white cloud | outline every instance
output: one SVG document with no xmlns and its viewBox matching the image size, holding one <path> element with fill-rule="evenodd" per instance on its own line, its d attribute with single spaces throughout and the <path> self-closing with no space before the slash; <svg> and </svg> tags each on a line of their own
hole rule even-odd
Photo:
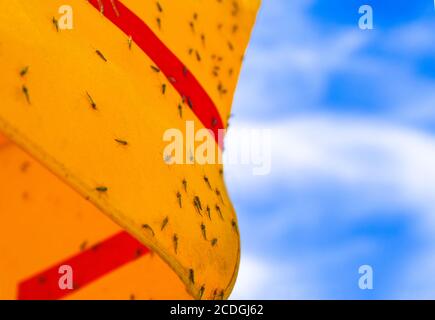
<svg viewBox="0 0 435 320">
<path fill-rule="evenodd" d="M 432 21 L 414 21 L 412 22 L 394 29 L 388 34 L 387 41 L 385 41 L 385 45 L 390 49 L 403 54 L 412 55 L 416 55 L 432 53 L 435 51 L 434 37 L 433 32 L 435 25 Z"/>
<path fill-rule="evenodd" d="M 226 172 L 228 185 L 232 194 L 254 197 L 260 197 L 281 185 L 314 186 L 325 179 L 331 185 L 347 186 L 360 191 L 360 201 L 375 201 L 379 199 L 385 203 L 414 208 L 413 219 L 417 233 L 427 246 L 416 248 L 415 257 L 401 262 L 397 267 L 404 278 L 397 279 L 397 286 L 390 297 L 397 295 L 402 298 L 427 297 L 435 291 L 433 282 L 425 280 L 433 276 L 434 253 L 435 206 L 435 137 L 420 130 L 371 119 L 319 115 L 267 123 L 235 123 L 228 136 L 227 149 L 231 149 L 231 131 L 253 128 L 259 129 L 264 128 L 272 129 L 272 173 L 266 177 L 253 176 L 249 168 L 241 166 L 226 166 Z M 317 286 L 321 289 L 322 284 L 306 278 L 302 267 L 297 267 L 299 263 L 284 263 L 268 264 L 257 258 L 247 257 L 242 264 L 239 282 L 234 297 L 239 298 L 261 297 L 274 298 L 297 298 L 303 296 L 313 298 L 316 291 L 308 289 Z M 251 225 L 245 226 L 247 230 L 257 230 L 261 228 L 264 232 L 253 235 L 273 242 L 275 236 L 288 232 L 288 228 L 316 228 L 316 218 L 307 213 L 301 217 L 295 217 L 283 211 L 267 212 L 267 219 L 258 217 L 250 220 Z M 326 259 L 321 252 L 312 253 L 311 260 L 320 263 Z M 351 244 L 349 250 L 340 257 L 348 258 L 359 249 Z M 329 256 L 339 249 L 333 247 L 326 252 Z M 348 222 L 357 220 L 358 216 L 347 216 Z M 367 245 L 374 250 L 370 239 L 365 239 Z M 285 289 L 292 285 L 295 280 L 295 290 Z M 283 273 L 288 275 L 288 279 L 282 278 Z M 363 209 L 361 214 L 368 214 Z M 338 255 L 333 259 L 340 259 Z M 286 255 L 283 251 L 284 261 Z"/>
<path fill-rule="evenodd" d="M 337 281 L 342 282 L 340 274 L 328 272 L 324 269 L 324 274 L 319 275 L 319 267 L 345 264 L 361 255 L 367 254 L 376 250 L 376 243 L 368 239 L 358 239 L 330 248 L 287 257 L 284 252 L 280 258 L 273 258 L 260 252 L 245 252 L 242 256 L 237 281 L 230 298 L 235 300 L 276 299 L 294 300 L 303 299 L 329 299 L 333 298 L 326 282 L 335 286 Z M 352 275 L 346 287 L 353 287 L 357 288 L 359 275 L 357 264 L 354 269 L 349 271 Z M 340 295 L 346 297 L 346 293 L 344 292 Z M 321 278 L 326 275 L 328 279 Z"/>
<path fill-rule="evenodd" d="M 300 276 L 303 270 L 297 270 L 297 265 L 296 261 L 291 262 L 277 261 L 265 261 L 265 259 L 251 255 L 242 255 L 238 278 L 234 289 L 230 298 L 234 300 L 269 299 L 315 299 L 317 295 L 314 293 L 321 291 L 318 289 L 310 288 L 308 283 Z"/>
<path fill-rule="evenodd" d="M 227 139 L 227 150 L 232 153 L 232 135 L 236 135 L 238 130 L 255 129 L 259 130 L 265 128 L 272 130 L 272 170 L 269 179 L 253 176 L 250 170 L 242 166 L 227 166 L 228 178 L 234 189 L 254 192 L 260 188 L 267 188 L 278 181 L 295 181 L 299 184 L 315 183 L 315 177 L 324 177 L 343 184 L 387 187 L 392 196 L 429 208 L 435 207 L 432 201 L 435 197 L 435 137 L 419 130 L 372 119 L 333 117 L 335 116 L 309 116 L 269 123 L 253 124 L 236 123 L 229 132 Z"/>
<path fill-rule="evenodd" d="M 354 68 L 359 61 L 354 57 L 367 43 L 371 38 L 370 34 L 361 32 L 356 28 L 345 28 L 328 33 L 315 23 L 307 13 L 313 1 L 300 0 L 295 2 L 277 1 L 266 2 L 259 18 L 259 24 L 254 34 L 256 40 L 251 46 L 246 57 L 240 82 L 235 96 L 235 112 L 250 116 L 258 113 L 262 114 L 266 109 L 277 108 L 279 104 L 286 104 L 287 109 L 293 109 L 307 107 L 315 107 L 327 89 L 329 78 L 333 73 L 343 69 Z M 268 29 L 267 25 L 274 25 Z M 276 90 L 273 86 L 281 88 Z"/>
<path fill-rule="evenodd" d="M 354 27 L 331 27 L 327 29 L 310 16 L 309 11 L 313 1 L 298 0 L 289 4 L 285 1 L 272 1 L 264 4 L 254 36 L 254 40 L 248 52 L 236 95 L 234 112 L 246 118 L 255 118 L 259 115 L 274 118 L 280 113 L 290 114 L 292 111 L 301 114 L 306 110 L 324 110 L 328 108 L 323 101 L 331 88 L 331 78 L 335 75 L 346 75 L 357 82 L 366 81 L 368 84 L 351 90 L 361 90 L 360 95 L 375 95 L 384 105 L 372 111 L 387 119 L 415 124 L 433 124 L 433 110 L 435 81 L 422 75 L 418 59 L 429 55 L 433 56 L 435 49 L 432 32 L 435 23 L 426 20 L 420 20 L 390 29 L 381 29 L 374 32 L 365 32 L 358 29 L 356 23 Z"/>
</svg>

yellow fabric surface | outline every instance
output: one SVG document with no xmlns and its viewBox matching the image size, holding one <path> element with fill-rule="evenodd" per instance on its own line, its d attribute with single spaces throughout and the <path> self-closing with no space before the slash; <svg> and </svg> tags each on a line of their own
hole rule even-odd
<svg viewBox="0 0 435 320">
<path fill-rule="evenodd" d="M 185 121 L 193 121 L 197 130 L 204 127 L 190 109 L 185 107 L 181 118 L 177 107 L 182 99 L 163 74 L 154 72 L 150 67 L 154 63 L 133 43 L 129 49 L 127 36 L 84 0 L 68 1 L 74 11 L 74 29 L 56 31 L 53 19 L 64 0 L 0 0 L 0 130 L 7 138 L 0 137 L 0 233 L 0 251 L 6 255 L 0 260 L 0 298 L 16 298 L 16 286 L 19 281 L 78 251 L 83 240 L 92 243 L 124 229 L 152 250 L 154 254 L 143 257 L 78 291 L 70 299 L 122 298 L 216 298 L 216 292 L 222 292 L 221 298 L 228 298 L 235 283 L 240 256 L 240 242 L 236 216 L 225 188 L 220 164 L 169 165 L 165 163 L 163 133 L 169 128 L 185 129 Z M 163 11 L 158 10 L 156 1 L 122 0 L 124 4 L 137 14 L 192 72 L 216 105 L 225 123 L 228 116 L 242 60 L 259 5 L 259 1 L 209 0 L 158 1 Z M 194 197 L 199 197 L 203 207 L 200 215 L 194 205 Z M 169 220 L 163 231 L 160 227 L 165 217 Z M 164 95 L 161 90 L 163 82 L 168 84 Z M 207 205 L 211 210 L 211 220 L 205 211 Z M 116 140 L 128 141 L 128 145 L 117 144 Z M 96 54 L 97 50 L 105 55 L 106 61 Z M 178 238 L 176 251 L 174 247 L 174 235 Z M 143 225 L 151 226 L 155 234 L 146 229 Z M 194 269 L 194 282 L 189 276 Z M 23 162 L 29 166 L 23 172 Z M 105 192 L 97 191 L 102 187 L 107 188 Z M 90 97 L 97 107 L 92 108 Z M 187 181 L 186 191 L 182 182 Z M 221 209 L 222 219 L 216 207 Z"/>
</svg>

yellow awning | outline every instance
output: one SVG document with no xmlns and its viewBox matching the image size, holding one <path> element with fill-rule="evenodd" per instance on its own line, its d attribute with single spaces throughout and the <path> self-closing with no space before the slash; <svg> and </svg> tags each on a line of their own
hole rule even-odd
<svg viewBox="0 0 435 320">
<path fill-rule="evenodd" d="M 196 129 L 207 128 L 213 133 L 226 126 L 242 60 L 259 5 L 259 0 L 158 0 L 70 0 L 70 8 L 62 7 L 65 0 L 0 0 L 0 133 L 0 235 L 0 298 L 5 299 L 185 299 L 216 299 L 228 297 L 235 283 L 240 255 L 240 243 L 236 216 L 225 188 L 220 164 L 169 165 L 166 161 L 164 134 L 169 127 L 185 131 L 187 121 L 192 121 Z M 73 266 L 74 289 L 59 289 L 60 265 Z M 64 29 L 60 25 L 72 8 L 72 30 Z"/>
</svg>

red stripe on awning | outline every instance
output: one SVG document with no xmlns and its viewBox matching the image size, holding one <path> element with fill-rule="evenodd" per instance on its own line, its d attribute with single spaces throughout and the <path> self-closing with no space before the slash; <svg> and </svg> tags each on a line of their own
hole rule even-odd
<svg viewBox="0 0 435 320">
<path fill-rule="evenodd" d="M 63 298 L 107 274 L 129 263 L 150 252 L 150 250 L 126 232 L 121 232 L 104 241 L 97 244 L 84 251 L 45 270 L 20 283 L 18 287 L 18 300 L 54 300 Z M 63 276 L 59 272 L 59 268 L 64 265 L 72 266 L 73 274 L 73 278 L 74 288 L 62 290 L 59 285 L 59 279 Z"/>
<path fill-rule="evenodd" d="M 215 140 L 219 143 L 219 139 L 218 130 L 224 128 L 223 122 L 215 104 L 195 77 L 177 57 L 158 37 L 148 26 L 145 22 L 118 0 L 88 0 L 97 10 L 101 11 L 101 5 L 104 9 L 103 12 L 104 16 L 124 32 L 127 36 L 131 36 L 133 40 L 138 46 L 156 65 L 165 75 L 170 80 L 169 82 L 179 93 L 205 127 L 211 130 L 214 134 Z M 222 149 L 222 140 L 220 146 Z"/>
</svg>

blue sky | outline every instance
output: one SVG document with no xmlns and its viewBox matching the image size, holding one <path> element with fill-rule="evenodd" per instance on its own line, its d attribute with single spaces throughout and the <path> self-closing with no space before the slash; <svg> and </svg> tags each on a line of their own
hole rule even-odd
<svg viewBox="0 0 435 320">
<path fill-rule="evenodd" d="M 231 165 L 226 167 L 226 180 L 239 217 L 242 237 L 242 258 L 239 279 L 232 297 L 251 299 L 341 299 L 435 298 L 435 17 L 434 2 L 430 0 L 405 1 L 303 0 L 264 0 L 243 69 L 234 104 L 234 114 L 228 139 L 243 128 L 272 129 L 272 172 L 264 176 L 254 176 L 248 167 Z M 361 290 L 358 286 L 358 266 L 370 264 L 374 272 L 374 290 Z M 358 29 L 359 7 L 365 4 L 372 5 L 374 14 L 374 30 Z"/>
</svg>

